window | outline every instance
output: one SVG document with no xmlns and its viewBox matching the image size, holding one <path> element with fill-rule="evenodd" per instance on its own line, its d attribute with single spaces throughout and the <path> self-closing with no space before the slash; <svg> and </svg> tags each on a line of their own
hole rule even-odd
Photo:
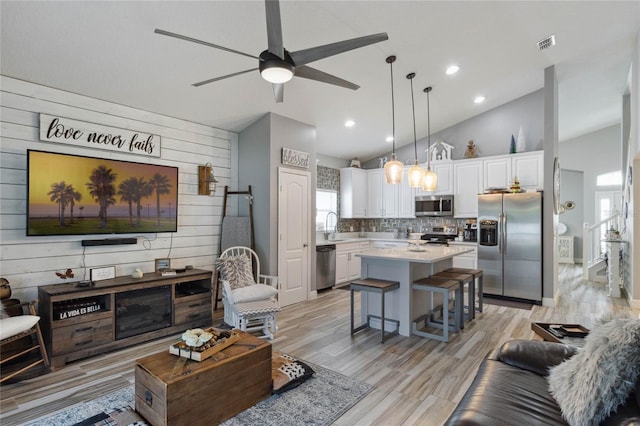
<svg viewBox="0 0 640 426">
<path fill-rule="evenodd" d="M 333 190 L 317 189 L 316 192 L 316 231 L 325 231 L 325 225 L 328 213 L 331 212 L 337 213 L 337 192 Z M 337 223 L 337 217 L 332 215 L 329 218 L 328 227 L 331 231 L 335 230 Z"/>
<path fill-rule="evenodd" d="M 605 186 L 622 185 L 622 175 L 621 171 L 612 172 L 603 174 L 597 176 L 597 186 Z"/>
</svg>

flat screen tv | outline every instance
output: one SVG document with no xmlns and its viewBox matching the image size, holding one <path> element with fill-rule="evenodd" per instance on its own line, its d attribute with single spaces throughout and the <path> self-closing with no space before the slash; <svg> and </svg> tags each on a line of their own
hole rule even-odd
<svg viewBox="0 0 640 426">
<path fill-rule="evenodd" d="M 27 236 L 117 234 L 177 232 L 178 180 L 178 167 L 165 166 L 32 150 L 28 150 Z"/>
</svg>

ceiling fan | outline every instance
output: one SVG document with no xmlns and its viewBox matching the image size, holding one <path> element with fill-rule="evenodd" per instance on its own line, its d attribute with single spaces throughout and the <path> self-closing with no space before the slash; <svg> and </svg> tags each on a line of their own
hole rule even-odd
<svg viewBox="0 0 640 426">
<path fill-rule="evenodd" d="M 258 68 L 249 69 L 195 83 L 192 85 L 197 87 L 217 81 L 258 70 L 263 78 L 272 83 L 276 102 L 283 102 L 284 84 L 294 76 L 318 81 L 354 90 L 359 89 L 358 85 L 308 66 L 305 64 L 382 41 L 388 40 L 387 33 L 380 33 L 301 50 L 290 52 L 285 49 L 283 45 L 279 0 L 265 0 L 268 48 L 257 57 L 253 55 L 186 36 L 155 28 L 155 33 L 180 39 L 253 58 L 259 61 Z"/>
</svg>

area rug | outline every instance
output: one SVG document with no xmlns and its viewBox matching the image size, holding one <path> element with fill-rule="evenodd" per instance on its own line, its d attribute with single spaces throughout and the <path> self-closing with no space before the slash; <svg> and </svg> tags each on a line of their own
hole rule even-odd
<svg viewBox="0 0 640 426">
<path fill-rule="evenodd" d="M 483 298 L 483 303 L 500 306 L 515 308 L 527 310 L 532 310 L 533 304 L 525 302 L 511 300 L 498 298 L 492 298 L 485 295 Z"/>
<path fill-rule="evenodd" d="M 274 395 L 223 423 L 224 426 L 255 425 L 275 426 L 286 425 L 330 425 L 353 406 L 373 390 L 373 386 L 320 366 L 308 363 L 315 371 L 314 376 L 299 386 L 282 394 Z M 108 426 L 146 425 L 143 421 L 135 424 L 136 416 L 131 407 L 134 407 L 134 386 L 132 385 L 96 399 L 67 408 L 61 411 L 25 424 L 29 426 Z"/>
</svg>

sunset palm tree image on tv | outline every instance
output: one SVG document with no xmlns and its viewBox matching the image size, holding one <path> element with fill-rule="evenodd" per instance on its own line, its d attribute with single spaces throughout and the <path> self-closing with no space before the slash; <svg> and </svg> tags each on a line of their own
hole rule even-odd
<svg viewBox="0 0 640 426">
<path fill-rule="evenodd" d="M 178 182 L 178 167 L 166 166 L 32 150 L 28 150 L 27 236 L 109 234 L 171 232 L 177 232 Z"/>
</svg>

